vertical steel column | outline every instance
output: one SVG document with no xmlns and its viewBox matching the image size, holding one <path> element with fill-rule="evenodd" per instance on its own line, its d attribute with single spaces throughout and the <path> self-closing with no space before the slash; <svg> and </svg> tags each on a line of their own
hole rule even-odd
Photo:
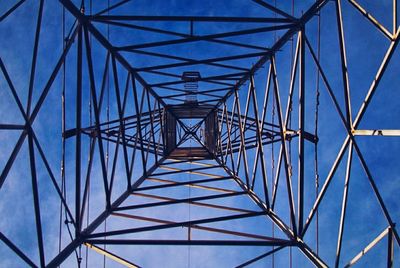
<svg viewBox="0 0 400 268">
<path fill-rule="evenodd" d="M 92 53 L 89 41 L 89 34 L 87 28 L 85 24 L 84 29 L 85 42 L 86 52 L 86 57 L 87 61 L 88 71 L 90 82 L 90 87 L 95 118 L 95 127 L 96 131 L 99 150 L 100 160 L 102 172 L 103 182 L 106 200 L 106 205 L 108 209 L 111 204 L 111 195 L 108 184 L 108 175 L 105 161 L 104 152 L 104 148 L 101 134 L 100 117 L 100 109 L 98 105 L 95 81 L 93 65 L 92 57 Z"/>
<path fill-rule="evenodd" d="M 284 119 L 285 129 L 286 129 L 289 121 L 289 117 L 291 113 L 292 107 L 292 101 L 295 83 L 296 78 L 297 74 L 297 68 L 299 57 L 300 43 L 301 45 L 300 40 L 301 36 L 299 34 L 297 40 L 296 44 L 296 48 L 294 57 L 294 61 L 292 67 L 291 73 L 291 77 L 289 89 L 289 94 L 287 102 L 286 114 Z M 274 209 L 279 180 L 279 176 L 282 164 L 283 150 L 281 145 L 278 157 L 276 172 L 274 179 L 273 193 L 272 196 L 271 208 Z"/>
<path fill-rule="evenodd" d="M 140 144 L 140 148 L 142 159 L 143 174 L 146 174 L 146 163 L 144 153 L 143 139 L 142 135 L 140 118 L 141 116 L 141 110 L 139 107 L 137 92 L 137 89 L 134 75 L 132 73 L 131 75 L 132 83 L 132 87 L 134 98 L 134 103 L 135 107 L 136 115 L 138 115 L 137 124 L 137 131 L 136 136 L 137 134 Z"/>
<path fill-rule="evenodd" d="M 344 225 L 346 214 L 348 195 L 350 176 L 352 160 L 353 148 L 352 143 L 350 142 L 348 154 L 345 182 L 344 187 L 343 194 L 342 207 L 340 220 L 338 237 L 336 254 L 335 267 L 339 267 L 340 256 L 341 254 L 342 241 L 344 229 Z"/>
<path fill-rule="evenodd" d="M 154 144 L 155 155 L 154 153 L 155 158 L 155 162 L 158 162 L 158 158 L 156 150 L 157 150 L 156 147 L 155 133 L 154 124 L 154 116 L 156 105 L 156 103 L 154 103 L 153 110 L 149 115 L 150 119 L 150 124 L 151 134 L 150 134 Z M 149 111 L 151 111 L 151 108 L 150 95 L 148 90 L 146 90 L 146 95 L 148 107 Z M 149 138 L 149 147 L 150 145 L 150 136 Z"/>
<path fill-rule="evenodd" d="M 299 79 L 299 123 L 299 136 L 298 153 L 299 151 L 298 160 L 298 233 L 301 234 L 303 227 L 304 201 L 304 143 L 305 121 L 305 28 L 303 27 L 299 33 L 300 43 L 300 57 L 299 62 L 300 66 Z"/>
<path fill-rule="evenodd" d="M 32 185 L 32 190 L 34 206 L 35 216 L 36 230 L 37 234 L 38 246 L 40 262 L 40 266 L 43 267 L 45 266 L 45 259 L 44 252 L 43 237 L 41 217 L 40 207 L 40 203 L 38 185 L 36 170 L 35 155 L 33 141 L 33 131 L 31 126 L 29 126 L 28 133 L 29 154 L 30 162 L 31 175 Z"/>
<path fill-rule="evenodd" d="M 398 24 L 397 19 L 397 0 L 393 0 L 393 35 L 395 35 L 397 31 L 397 22 Z"/>
<path fill-rule="evenodd" d="M 250 188 L 250 184 L 248 170 L 248 166 L 245 140 L 244 134 L 245 128 L 245 126 L 242 126 L 242 122 L 241 115 L 239 97 L 236 88 L 234 91 L 236 102 L 236 107 L 238 114 L 238 120 L 240 135 L 241 142 L 239 151 L 238 160 L 239 160 L 237 164 L 238 165 L 237 169 L 237 173 L 239 172 L 240 160 L 241 155 L 243 152 L 243 158 L 245 171 L 245 175 L 247 188 L 248 190 Z M 246 110 L 247 112 L 247 107 Z"/>
<path fill-rule="evenodd" d="M 226 106 L 224 106 L 221 112 L 220 118 L 218 118 L 218 136 L 217 147 L 219 156 L 221 161 L 223 165 L 227 165 L 226 164 L 223 151 L 222 148 L 222 132 L 224 121 L 224 115 Z"/>
<path fill-rule="evenodd" d="M 77 131 L 76 135 L 75 158 L 75 218 L 76 224 L 75 233 L 75 237 L 79 237 L 81 228 L 80 210 L 81 198 L 81 150 L 81 131 L 82 109 L 82 27 L 79 25 L 77 41 L 77 76 L 76 103 L 76 129 Z"/>
<path fill-rule="evenodd" d="M 285 165 L 285 171 L 287 186 L 288 200 L 290 211 L 290 218 L 293 230 L 294 236 L 297 236 L 297 231 L 295 213 L 295 207 L 292 187 L 292 183 L 289 172 L 289 162 L 287 150 L 286 145 L 286 128 L 283 117 L 279 92 L 278 83 L 277 73 L 275 61 L 275 57 L 272 55 L 271 60 L 272 72 L 274 85 L 273 86 L 275 97 L 275 103 L 277 110 L 279 125 L 280 129 L 281 143 L 283 154 L 284 161 Z"/>
<path fill-rule="evenodd" d="M 233 157 L 233 151 L 231 137 L 231 131 L 233 123 L 233 118 L 234 114 L 232 111 L 231 122 L 229 122 L 228 108 L 227 107 L 226 102 L 224 102 L 225 115 L 226 119 L 228 142 L 226 146 L 225 161 L 225 162 L 229 161 L 227 160 L 228 156 L 228 149 L 231 160 L 231 166 L 232 170 L 235 170 L 235 165 Z"/>
<path fill-rule="evenodd" d="M 126 144 L 125 129 L 124 115 L 125 111 L 125 104 L 127 88 L 129 87 L 125 87 L 123 103 L 121 101 L 119 84 L 117 70 L 116 61 L 114 56 L 112 56 L 112 66 L 114 81 L 114 85 L 116 96 L 117 104 L 119 119 L 120 127 L 119 131 L 120 131 L 119 137 L 122 137 L 123 154 L 124 156 L 125 169 L 127 178 L 127 188 L 130 189 L 131 185 L 130 173 L 129 166 L 128 153 Z M 128 78 L 129 80 L 129 76 L 128 74 Z"/>
<path fill-rule="evenodd" d="M 37 22 L 36 28 L 34 45 L 33 54 L 31 65 L 31 69 L 29 82 L 27 108 L 27 115 L 29 115 L 30 114 L 32 99 L 35 76 L 35 75 L 37 60 L 37 56 L 38 52 L 39 42 L 43 12 L 44 4 L 44 0 L 40 0 Z"/>
<path fill-rule="evenodd" d="M 261 126 L 260 123 L 259 118 L 259 114 L 256 96 L 255 84 L 254 80 L 254 76 L 251 76 L 251 77 L 250 81 L 251 85 L 250 89 L 252 94 L 252 100 L 254 109 L 254 113 L 256 124 L 257 131 L 256 132 L 258 146 L 257 149 L 256 160 L 254 161 L 258 161 L 258 156 L 260 157 L 263 182 L 263 189 L 265 198 L 265 202 L 268 208 L 270 208 L 269 194 L 268 187 L 268 180 L 266 168 L 265 163 L 265 159 L 263 147 L 262 134 L 264 126 L 264 121 L 261 122 Z M 255 162 L 254 166 L 254 170 L 253 172 L 255 175 L 256 171 L 256 163 L 258 162 Z M 251 189 L 255 188 L 254 187 L 254 183 L 253 181 Z"/>
<path fill-rule="evenodd" d="M 387 264 L 387 268 L 391 268 L 393 267 L 394 249 L 393 232 L 392 227 L 390 227 L 389 226 L 387 235 L 388 237 L 388 247 Z"/>
<path fill-rule="evenodd" d="M 345 44 L 345 40 L 343 28 L 343 20 L 342 15 L 341 0 L 336 0 L 335 3 L 337 21 L 337 25 L 339 38 L 339 43 L 341 60 L 342 68 L 342 76 L 344 89 L 344 93 L 346 112 L 346 122 L 348 127 L 351 128 L 352 126 L 351 104 L 350 99 L 350 89 L 348 73 L 346 54 Z"/>
</svg>

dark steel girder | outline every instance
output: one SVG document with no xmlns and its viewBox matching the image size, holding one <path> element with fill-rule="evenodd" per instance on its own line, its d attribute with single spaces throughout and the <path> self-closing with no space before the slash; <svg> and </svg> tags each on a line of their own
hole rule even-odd
<svg viewBox="0 0 400 268">
<path fill-rule="evenodd" d="M 131 49 L 135 49 L 155 47 L 180 44 L 199 41 L 205 41 L 213 39 L 222 38 L 252 34 L 255 34 L 265 32 L 269 32 L 281 30 L 288 29 L 294 26 L 293 24 L 283 24 L 285 25 L 270 26 L 250 29 L 237 31 L 227 32 L 223 33 L 206 35 L 202 36 L 194 36 L 186 38 L 148 43 L 141 44 L 135 45 L 130 45 L 117 48 L 120 49 L 127 50 Z"/>
<path fill-rule="evenodd" d="M 122 239 L 89 239 L 85 241 L 92 244 L 107 245 L 166 245 L 187 246 L 191 245 L 192 246 L 272 246 L 293 245 L 297 244 L 294 242 L 284 240 L 270 241 L 244 240 L 144 240 Z"/>
<path fill-rule="evenodd" d="M 231 17 L 209 16 L 143 16 L 121 15 L 96 15 L 88 17 L 92 20 L 117 20 L 128 21 L 165 21 L 188 22 L 230 22 L 253 23 L 286 23 L 294 21 L 286 18 L 278 18 L 256 17 Z"/>
</svg>

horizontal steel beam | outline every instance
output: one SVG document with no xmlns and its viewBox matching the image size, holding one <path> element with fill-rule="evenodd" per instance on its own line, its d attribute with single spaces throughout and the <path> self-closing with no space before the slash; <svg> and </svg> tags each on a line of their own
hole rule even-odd
<svg viewBox="0 0 400 268">
<path fill-rule="evenodd" d="M 145 240 L 123 239 L 91 239 L 86 241 L 92 244 L 115 245 L 165 245 L 186 246 L 190 245 L 195 246 L 280 246 L 290 244 L 290 241 L 283 240 L 273 241 L 244 240 Z M 296 244 L 293 241 L 292 244 Z"/>
<path fill-rule="evenodd" d="M 216 16 L 145 16 L 123 15 L 102 15 L 98 16 L 88 16 L 88 18 L 95 21 L 98 20 L 106 20 L 129 21 L 165 21 L 188 22 L 230 22 L 253 23 L 284 23 L 293 22 L 293 20 L 285 18 L 280 18 L 258 17 L 232 17 L 224 16 L 226 17 Z"/>
<path fill-rule="evenodd" d="M 129 261 L 114 254 L 107 250 L 96 246 L 86 242 L 82 244 L 84 245 L 90 249 L 110 259 L 115 261 L 120 264 L 126 267 L 133 268 L 139 268 L 141 267 Z"/>
<path fill-rule="evenodd" d="M 157 189 L 173 187 L 189 185 L 189 186 L 193 186 L 197 184 L 212 182 L 226 180 L 232 179 L 232 177 L 228 176 L 227 177 L 213 178 L 200 180 L 196 180 L 180 182 L 166 182 L 170 184 L 158 185 L 157 185 L 142 187 L 133 190 L 133 192 L 142 191 L 152 190 Z"/>
<path fill-rule="evenodd" d="M 148 208 L 177 204 L 184 203 L 189 203 L 199 201 L 215 199 L 224 198 L 242 195 L 246 193 L 241 191 L 241 192 L 228 193 L 222 194 L 204 196 L 187 198 L 170 200 L 168 201 L 140 204 L 136 205 L 124 206 L 113 209 L 113 211 L 130 210 Z"/>
<path fill-rule="evenodd" d="M 86 239 L 101 237 L 136 233 L 152 231 L 160 230 L 164 229 L 175 228 L 185 226 L 189 226 L 193 224 L 197 225 L 198 224 L 204 224 L 218 222 L 254 217 L 266 215 L 266 212 L 260 211 L 261 212 L 256 212 L 236 214 L 227 216 L 216 217 L 196 220 L 186 221 L 168 224 L 157 225 L 153 226 L 149 226 L 134 228 L 125 229 L 105 232 L 96 233 L 92 234 L 86 236 Z"/>
<path fill-rule="evenodd" d="M 353 135 L 358 136 L 400 136 L 400 130 L 390 130 L 386 129 L 386 130 L 381 129 L 377 129 L 375 130 L 354 130 L 352 131 Z"/>
</svg>

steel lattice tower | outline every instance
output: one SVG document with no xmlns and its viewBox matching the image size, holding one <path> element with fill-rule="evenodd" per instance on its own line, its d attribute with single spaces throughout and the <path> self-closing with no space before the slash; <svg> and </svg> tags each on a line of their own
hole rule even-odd
<svg viewBox="0 0 400 268">
<path fill-rule="evenodd" d="M 395 222 L 399 219 L 400 161 L 399 48 L 400 33 L 397 0 L 373 1 L 350 0 L 268 1 L 135 1 L 21 0 L 2 3 L 0 7 L 0 173 L 0 245 L 1 265 L 13 267 L 117 267 L 246 267 L 348 267 L 357 264 L 363 266 L 395 267 L 400 264 L 399 253 L 400 239 Z"/>
</svg>

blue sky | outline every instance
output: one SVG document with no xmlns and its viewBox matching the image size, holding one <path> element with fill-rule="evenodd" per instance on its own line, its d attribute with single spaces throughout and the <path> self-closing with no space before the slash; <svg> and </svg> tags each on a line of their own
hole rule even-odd
<svg viewBox="0 0 400 268">
<path fill-rule="evenodd" d="M 347 1 L 342 2 L 353 120 L 355 118 L 390 44 L 389 40 L 367 20 Z M 28 144 L 26 139 L 0 191 L 0 230 L 37 264 L 39 263 L 29 162 Z M 232 267 L 268 251 L 267 247 L 228 247 L 220 249 L 209 247 L 152 247 L 146 246 L 124 247 L 111 246 L 107 248 L 143 267 L 189 267 Z M 346 224 L 340 266 L 344 265 L 388 226 L 355 151 L 353 156 Z M 37 13 L 39 4 L 35 1 L 26 0 L 13 14 L 0 22 L 0 55 L 24 107 L 26 107 Z M 400 222 L 398 194 L 400 188 L 399 137 L 379 137 L 357 136 L 356 141 L 394 222 Z M 275 17 L 274 13 L 250 1 L 140 1 L 131 2 L 115 10 L 112 14 L 155 15 L 230 16 Z M 45 1 L 33 93 L 33 105 L 37 102 L 62 52 L 62 5 L 57 1 Z M 61 184 L 60 171 L 62 141 L 61 136 L 61 105 L 62 73 L 59 72 L 33 125 L 34 132 L 45 153 L 57 182 Z M 358 129 L 400 129 L 398 92 L 399 49 L 397 48 Z M 331 266 L 334 262 L 347 158 L 346 152 L 319 209 L 320 257 Z M 318 143 L 320 188 L 324 182 L 346 136 L 345 130 L 321 79 L 320 81 L 319 145 Z M 339 49 L 334 3 L 330 2 L 321 10 L 321 65 L 344 112 L 344 102 Z M 58 253 L 59 199 L 37 149 L 35 149 L 40 202 L 47 263 Z M 164 46 L 145 50 L 177 56 L 200 59 L 241 54 L 255 51 L 245 48 L 235 48 L 225 45 L 202 42 L 183 46 Z M 75 40 L 66 58 L 66 129 L 75 127 L 76 93 L 76 57 L 77 43 Z M 112 26 L 109 34 L 112 45 L 119 46 L 175 39 L 175 37 Z M 104 208 L 104 198 L 99 150 L 96 145 L 92 171 L 90 216 L 85 215 L 91 222 Z M 15 103 L 3 74 L 0 72 L 0 124 L 24 124 L 24 120 Z M 314 129 L 316 66 L 306 48 L 306 130 L 312 133 Z M 221 211 L 203 210 L 184 204 L 171 210 L 143 210 L 142 215 L 158 217 L 167 220 L 218 216 Z M 282 106 L 286 110 L 292 53 L 290 41 L 276 53 L 277 70 Z M 251 220 L 234 221 L 231 225 L 217 223 L 209 226 L 271 236 L 271 221 L 258 217 Z M 305 218 L 315 202 L 314 175 L 314 145 L 306 141 Z M 364 0 L 358 2 L 392 33 L 391 1 Z M 75 138 L 66 141 L 66 175 L 68 200 L 74 212 Z M 0 130 L 0 169 L 3 169 L 22 130 Z M 225 38 L 225 40 L 261 46 L 270 46 L 283 35 L 284 30 L 275 34 L 267 33 Z M 386 237 L 357 264 L 361 267 L 384 267 L 386 259 Z M 94 70 L 96 86 L 99 91 L 107 51 L 93 36 L 92 41 Z M 244 29 L 261 24 L 247 25 L 238 24 L 232 25 L 204 23 L 194 25 L 194 34 L 208 34 Z M 83 58 L 83 103 L 82 126 L 90 126 L 90 90 L 86 57 Z M 275 212 L 289 225 L 289 214 L 285 180 L 281 171 Z M 139 55 L 135 53 L 120 52 L 135 69 L 165 63 L 157 57 Z M 114 86 L 112 79 L 101 110 L 101 121 L 107 120 L 107 106 L 110 111 L 110 119 L 118 119 L 118 114 Z M 120 146 L 112 200 L 126 189 L 125 167 Z M 259 110 L 263 105 L 269 62 L 255 73 L 255 86 Z M 0 267 L 24 267 L 24 263 L 1 242 L 0 247 Z M 134 24 L 188 34 L 188 23 L 157 22 L 153 23 L 139 22 Z M 136 238 L 185 238 L 186 231 L 176 227 L 169 232 L 161 231 L 132 236 Z M 107 230 L 140 226 L 147 223 L 111 217 L 107 222 Z M 172 197 L 199 196 L 209 193 L 204 190 L 186 188 L 174 191 L 153 193 Z M 293 169 L 293 194 L 297 199 L 297 138 L 291 142 Z M 271 144 L 264 147 L 271 191 L 271 161 L 278 158 L 279 146 L 277 142 L 273 155 Z M 254 209 L 254 204 L 247 198 L 224 199 L 224 205 Z M 316 51 L 317 17 L 306 24 L 306 34 Z M 82 174 L 86 174 L 90 140 L 85 134 L 82 139 Z M 218 75 L 226 69 L 202 65 L 193 67 L 204 76 Z M 300 251 L 292 248 L 294 267 L 312 267 Z M 84 262 L 88 259 L 89 268 L 103 264 L 103 257 L 89 250 L 89 259 L 82 248 Z M 288 267 L 289 248 L 275 254 L 275 267 Z M 141 73 L 148 84 L 154 84 L 175 79 L 147 73 Z M 294 16 L 299 17 L 314 1 L 295 1 Z M 122 93 L 128 72 L 117 62 L 118 82 Z M 295 86 L 292 129 L 297 129 L 298 79 Z M 313 221 L 304 240 L 315 251 L 315 226 Z M 126 115 L 136 115 L 133 93 L 129 91 L 127 98 Z M 248 87 L 248 81 L 239 90 L 241 112 L 245 110 Z M 258 58 L 228 61 L 223 63 L 244 67 L 253 65 Z M 133 178 L 139 178 L 142 172 L 140 154 L 136 152 Z M 201 231 L 193 232 L 198 239 L 230 238 Z M 272 116 L 273 99 L 271 94 L 267 110 L 266 122 L 277 122 L 277 117 Z M 277 7 L 291 14 L 291 1 L 277 1 Z M 96 13 L 107 6 L 107 1 L 94 1 L 92 13 Z M 184 174 L 180 177 L 162 176 L 166 179 L 193 180 L 202 176 Z M 109 175 L 114 157 L 115 143 L 104 144 L 110 150 Z M 260 168 L 258 168 L 255 193 L 262 196 Z M 146 198 L 130 197 L 123 205 L 147 202 Z M 265 258 L 249 267 L 271 266 L 271 258 Z M 250 172 L 253 168 L 255 149 L 247 150 Z M 16 1 L 5 1 L 0 8 L 0 15 L 5 13 Z M 74 22 L 73 16 L 66 10 L 66 30 L 70 29 Z M 95 21 L 94 26 L 106 37 L 107 29 L 104 24 Z M 76 267 L 76 260 L 73 254 L 66 261 L 65 267 Z M 62 238 L 64 248 L 70 241 L 64 224 Z M 209 185 L 235 189 L 235 185 L 215 182 Z M 180 74 L 185 68 L 180 67 L 163 70 Z M 137 82 L 138 99 L 142 98 L 143 88 Z M 201 90 L 216 88 L 208 84 L 200 83 Z M 395 260 L 399 261 L 399 247 L 395 242 Z M 232 111 L 233 97 L 227 100 L 227 107 Z M 155 91 L 162 95 L 169 93 L 159 88 Z M 89 1 L 86 1 L 86 14 L 90 14 Z M 95 232 L 101 232 L 106 227 L 102 224 Z M 150 97 L 150 105 L 154 106 L 154 98 Z M 248 114 L 254 117 L 254 110 L 250 109 Z M 155 160 L 150 156 L 149 168 Z M 275 228 L 276 236 L 283 235 Z M 191 165 L 177 165 L 184 169 Z M 244 178 L 243 167 L 239 175 Z M 108 259 L 106 264 L 116 265 Z M 147 181 L 144 186 L 156 183 Z M 222 176 L 223 171 L 213 171 Z M 166 63 L 179 62 L 172 59 Z M 255 134 L 247 131 L 248 136 Z"/>
</svg>

